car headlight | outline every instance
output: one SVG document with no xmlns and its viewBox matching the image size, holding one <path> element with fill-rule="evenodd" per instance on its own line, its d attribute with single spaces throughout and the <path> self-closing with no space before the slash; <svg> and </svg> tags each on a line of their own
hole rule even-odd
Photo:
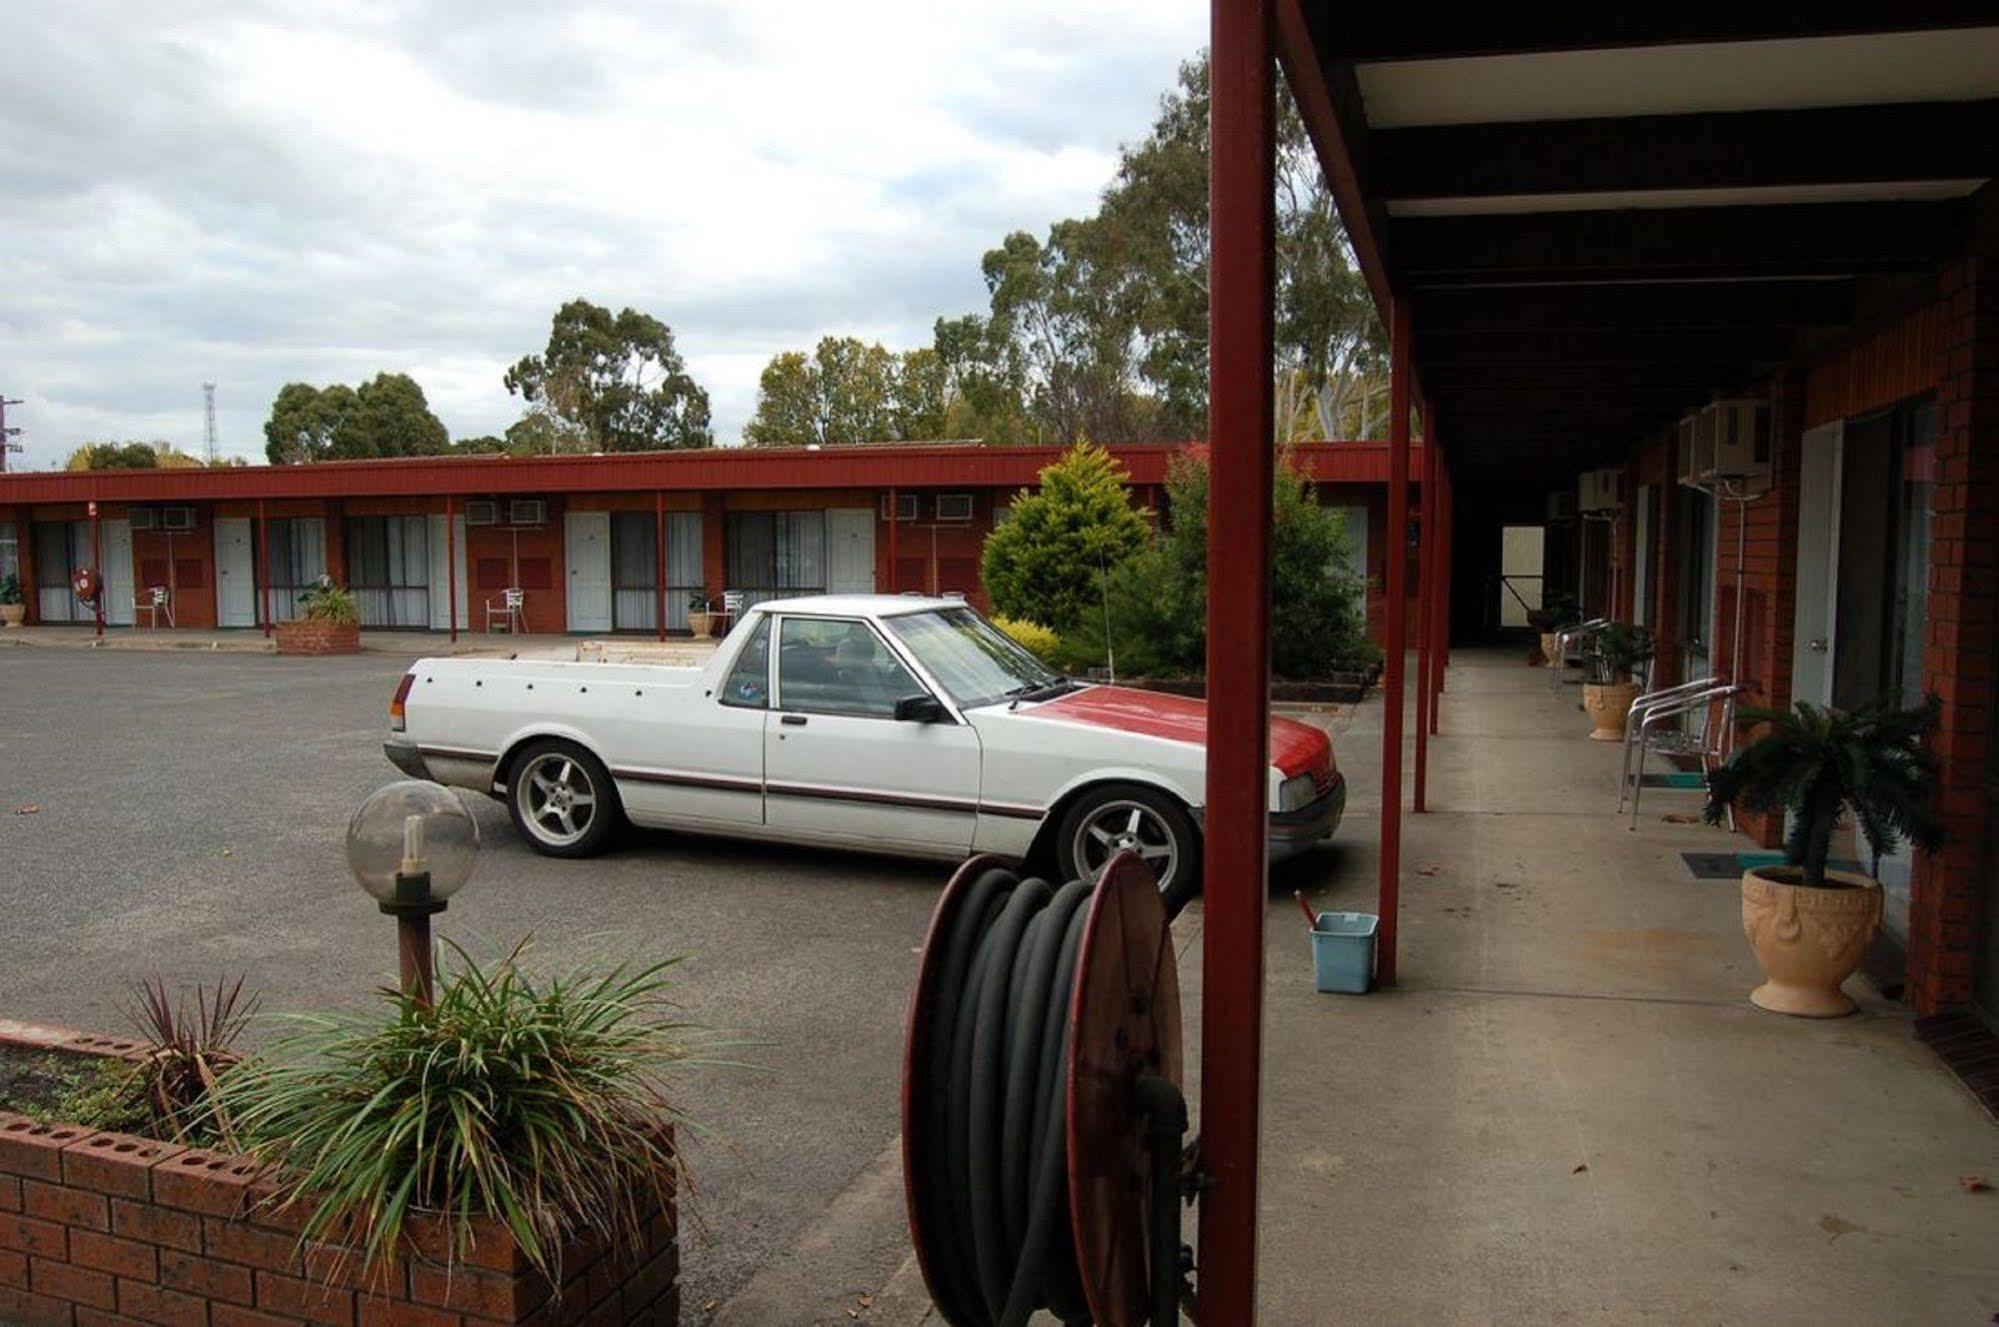
<svg viewBox="0 0 1999 1327">
<path fill-rule="evenodd" d="M 1282 783 L 1279 790 L 1278 809 L 1282 812 L 1295 811 L 1308 805 L 1315 799 L 1316 785 L 1313 776 L 1308 772 L 1291 777 Z"/>
</svg>

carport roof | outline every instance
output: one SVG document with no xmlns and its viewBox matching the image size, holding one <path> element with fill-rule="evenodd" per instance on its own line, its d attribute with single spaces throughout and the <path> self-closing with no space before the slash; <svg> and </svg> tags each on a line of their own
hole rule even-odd
<svg viewBox="0 0 1999 1327">
<path fill-rule="evenodd" d="M 1661 5 L 1435 3 L 1361 6 L 1326 0 L 1279 0 L 1279 52 L 1383 319 L 1394 293 L 1409 301 L 1415 373 L 1460 478 L 1559 481 L 1578 469 L 1615 459 L 1663 423 L 1790 358 L 1813 329 L 1846 325 L 1859 309 L 1906 295 L 1965 245 L 1968 228 L 1992 210 L 1989 180 L 1999 172 L 1999 9 L 1987 0 L 1782 5 L 1702 2 Z"/>
</svg>

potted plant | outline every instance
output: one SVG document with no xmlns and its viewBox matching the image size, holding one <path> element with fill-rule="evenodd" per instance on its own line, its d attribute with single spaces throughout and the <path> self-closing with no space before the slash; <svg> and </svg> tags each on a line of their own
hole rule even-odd
<svg viewBox="0 0 1999 1327">
<path fill-rule="evenodd" d="M 1565 591 L 1555 591 L 1545 596 L 1542 608 L 1528 612 L 1528 624 L 1540 632 L 1540 654 L 1542 662 L 1551 667 L 1559 667 L 1556 634 L 1582 622 L 1579 600 Z"/>
<path fill-rule="evenodd" d="M 1705 819 L 1718 824 L 1729 806 L 1748 811 L 1784 810 L 1791 819 L 1783 866 L 1750 868 L 1742 877 L 1743 928 L 1766 979 L 1750 996 L 1763 1009 L 1806 1017 L 1839 1017 L 1855 1007 L 1839 987 L 1859 963 L 1880 924 L 1882 889 L 1874 878 L 1827 868 L 1833 834 L 1849 809 L 1876 861 L 1904 841 L 1932 851 L 1943 837 L 1931 804 L 1936 778 L 1936 763 L 1923 744 L 1938 718 L 1935 698 L 1925 705 L 1904 710 L 1882 702 L 1850 713 L 1799 702 L 1793 710 L 1744 710 L 1743 722 L 1766 731 L 1710 775 Z"/>
<path fill-rule="evenodd" d="M 317 655 L 358 652 L 360 648 L 360 630 L 358 606 L 350 591 L 323 576 L 318 584 L 300 597 L 298 618 L 276 623 L 276 644 L 279 654 L 304 654 Z"/>
<path fill-rule="evenodd" d="M 715 602 L 704 590 L 693 594 L 689 599 L 687 617 L 690 632 L 695 638 L 707 637 L 713 634 Z"/>
<path fill-rule="evenodd" d="M 1655 648 L 1651 632 L 1643 626 L 1612 621 L 1591 631 L 1583 641 L 1585 676 L 1582 702 L 1593 723 L 1592 740 L 1622 741 L 1627 715 L 1640 689 L 1633 676 L 1654 656 Z"/>
<path fill-rule="evenodd" d="M 0 579 L 0 626 L 11 628 L 20 626 L 25 619 L 25 604 L 18 575 L 10 573 Z"/>
</svg>

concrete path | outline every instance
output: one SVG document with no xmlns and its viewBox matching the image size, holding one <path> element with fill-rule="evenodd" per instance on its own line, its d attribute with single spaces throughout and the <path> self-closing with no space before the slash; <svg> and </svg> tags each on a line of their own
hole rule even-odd
<svg viewBox="0 0 1999 1327">
<path fill-rule="evenodd" d="M 361 652 L 412 657 L 468 656 L 607 659 L 614 662 L 705 662 L 719 642 L 670 636 L 664 643 L 640 634 L 597 638 L 562 634 L 514 634 L 461 631 L 455 642 L 447 632 L 369 630 L 361 634 Z M 0 630 L 0 647 L 87 649 L 152 652 L 189 651 L 216 653 L 273 654 L 276 645 L 259 630 L 150 629 L 141 627 L 108 627 L 100 638 L 91 625 L 33 625 Z"/>
</svg>

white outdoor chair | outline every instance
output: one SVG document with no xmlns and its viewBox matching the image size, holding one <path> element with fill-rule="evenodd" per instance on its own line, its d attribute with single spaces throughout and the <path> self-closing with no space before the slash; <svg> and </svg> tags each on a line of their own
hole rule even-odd
<svg viewBox="0 0 1999 1327">
<path fill-rule="evenodd" d="M 717 636 L 725 636 L 733 627 L 744 609 L 744 592 L 739 590 L 725 590 L 721 596 L 722 606 L 720 615 L 724 620 L 724 624 Z"/>
<path fill-rule="evenodd" d="M 1708 677 L 1638 698 L 1627 717 L 1619 805 L 1622 813 L 1627 793 L 1630 801 L 1630 828 L 1636 828 L 1647 758 L 1652 754 L 1699 759 L 1704 776 L 1729 755 L 1732 748 L 1736 703 L 1744 688 Z M 1726 813 L 1730 831 L 1736 828 L 1732 805 Z M 1635 748 L 1635 769 L 1631 757 Z"/>
<path fill-rule="evenodd" d="M 1555 659 L 1549 662 L 1549 687 L 1551 692 L 1558 691 L 1570 668 L 1580 668 L 1582 662 L 1579 647 L 1593 631 L 1610 624 L 1610 618 L 1596 618 L 1555 633 Z M 1572 651 L 1575 659 L 1571 663 Z"/>
<path fill-rule="evenodd" d="M 134 602 L 135 614 L 142 611 L 148 615 L 148 630 L 157 630 L 159 616 L 165 615 L 169 628 L 175 625 L 171 609 L 171 594 L 166 586 L 153 586 L 143 595 L 135 596 Z"/>
<path fill-rule="evenodd" d="M 496 622 L 506 624 L 509 634 L 521 634 L 525 632 L 524 615 L 524 591 L 519 588 L 504 588 L 498 596 L 487 598 L 484 602 L 486 617 L 486 630 L 490 635 L 495 629 Z"/>
</svg>

